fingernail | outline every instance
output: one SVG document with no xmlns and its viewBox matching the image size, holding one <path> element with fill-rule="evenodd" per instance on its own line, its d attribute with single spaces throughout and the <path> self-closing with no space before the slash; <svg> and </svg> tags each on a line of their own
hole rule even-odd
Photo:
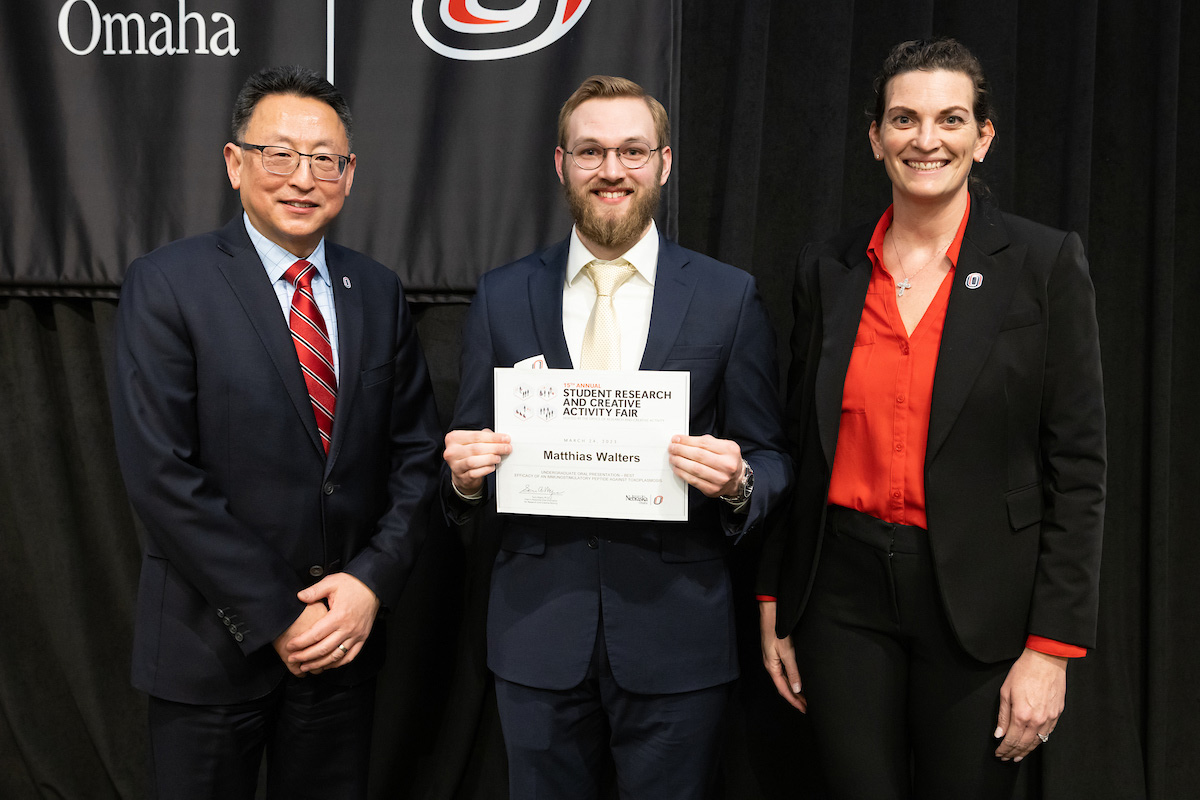
<svg viewBox="0 0 1200 800">
<path fill-rule="evenodd" d="M 799 694 L 801 691 L 801 684 L 798 682 L 796 682 L 791 685 L 792 690 L 795 694 Z"/>
<path fill-rule="evenodd" d="M 997 727 L 994 732 L 993 736 L 998 739 L 1003 737 L 1004 731 L 1002 727 Z"/>
<path fill-rule="evenodd" d="M 1020 756 L 1013 759 L 1014 763 L 1019 763 L 1023 758 L 1023 756 Z"/>
</svg>

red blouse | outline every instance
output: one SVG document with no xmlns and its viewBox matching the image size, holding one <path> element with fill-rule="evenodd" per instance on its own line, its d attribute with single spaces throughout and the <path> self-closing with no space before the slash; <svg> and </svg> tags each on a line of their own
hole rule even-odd
<svg viewBox="0 0 1200 800">
<path fill-rule="evenodd" d="M 839 432 L 829 491 L 829 503 L 861 511 L 888 522 L 928 528 L 925 510 L 924 467 L 934 377 L 949 295 L 969 213 L 969 202 L 955 237 L 946 254 L 953 265 L 912 334 L 907 334 L 898 308 L 895 283 L 882 258 L 884 236 L 892 222 L 893 210 L 890 206 L 879 220 L 867 249 L 873 270 L 844 386 Z"/>
</svg>

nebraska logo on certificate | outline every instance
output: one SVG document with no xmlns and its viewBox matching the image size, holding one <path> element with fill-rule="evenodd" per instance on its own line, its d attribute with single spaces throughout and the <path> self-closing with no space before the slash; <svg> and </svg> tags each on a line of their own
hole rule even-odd
<svg viewBox="0 0 1200 800">
<path fill-rule="evenodd" d="M 688 433 L 690 377 L 687 371 L 594 370 L 494 368 L 495 429 L 511 436 L 512 452 L 503 459 L 496 472 L 497 511 L 505 513 L 667 521 L 687 521 L 687 484 L 670 469 L 667 448 L 673 435 Z"/>
</svg>

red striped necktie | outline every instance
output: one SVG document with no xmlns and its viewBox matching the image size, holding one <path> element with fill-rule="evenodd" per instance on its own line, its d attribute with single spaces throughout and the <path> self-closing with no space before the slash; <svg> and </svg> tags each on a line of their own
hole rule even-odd
<svg viewBox="0 0 1200 800">
<path fill-rule="evenodd" d="M 331 345 L 326 326 L 312 293 L 311 282 L 317 270 L 312 264 L 302 259 L 295 262 L 284 274 L 284 279 L 296 286 L 292 297 L 289 324 L 294 344 L 307 386 L 317 425 L 325 452 L 329 450 L 336 401 L 337 383 L 333 365 Z"/>
</svg>

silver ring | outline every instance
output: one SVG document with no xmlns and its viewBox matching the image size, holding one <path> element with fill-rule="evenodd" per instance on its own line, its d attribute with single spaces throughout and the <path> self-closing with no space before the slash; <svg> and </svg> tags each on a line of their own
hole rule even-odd
<svg viewBox="0 0 1200 800">
<path fill-rule="evenodd" d="M 343 654 L 347 654 L 348 650 L 343 643 L 338 645 L 338 649 L 342 651 Z"/>
<path fill-rule="evenodd" d="M 1040 740 L 1043 744 L 1047 743 L 1049 739 L 1049 734 L 1043 734 L 1039 732 L 1036 734 Z"/>
</svg>

